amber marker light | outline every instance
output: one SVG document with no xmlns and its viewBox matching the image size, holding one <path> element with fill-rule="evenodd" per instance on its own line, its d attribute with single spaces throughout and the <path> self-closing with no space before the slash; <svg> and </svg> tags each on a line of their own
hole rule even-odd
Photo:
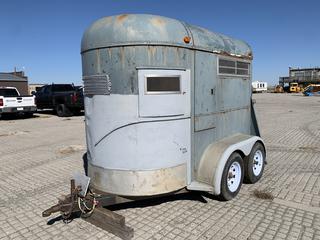
<svg viewBox="0 0 320 240">
<path fill-rule="evenodd" d="M 188 44 L 189 43 L 190 43 L 191 38 L 189 36 L 185 36 L 183 40 L 184 40 L 184 42 Z"/>
</svg>

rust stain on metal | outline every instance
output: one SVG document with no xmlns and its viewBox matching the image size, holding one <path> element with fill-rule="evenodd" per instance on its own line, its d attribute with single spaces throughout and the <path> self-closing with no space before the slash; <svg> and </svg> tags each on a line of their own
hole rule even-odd
<svg viewBox="0 0 320 240">
<path fill-rule="evenodd" d="M 165 21 L 163 19 L 159 18 L 153 18 L 152 17 L 151 22 L 154 26 L 160 27 L 159 26 L 163 27 L 165 25 Z"/>
<path fill-rule="evenodd" d="M 153 60 L 154 59 L 156 52 L 156 47 L 152 46 L 148 46 L 147 51 L 148 51 L 148 55 L 150 55 L 150 58 L 151 56 Z"/>
<path fill-rule="evenodd" d="M 93 183 L 94 181 L 97 185 L 101 185 L 102 184 L 100 172 L 96 171 L 95 170 L 93 177 L 92 176 L 93 179 Z"/>
<path fill-rule="evenodd" d="M 122 23 L 128 16 L 128 14 L 123 14 L 116 17 L 116 22 L 118 23 Z"/>
<path fill-rule="evenodd" d="M 96 71 L 97 73 L 101 73 L 101 69 L 100 58 L 100 49 L 97 49 L 96 52 L 96 64 L 97 62 L 96 67 Z"/>
<path fill-rule="evenodd" d="M 248 55 L 240 55 L 230 54 L 229 52 L 223 51 L 219 51 L 217 54 L 231 57 L 236 58 L 243 59 L 252 60 L 253 58 L 252 53 L 248 53 Z"/>
<path fill-rule="evenodd" d="M 109 58 L 113 57 L 112 56 L 112 48 L 107 48 L 107 50 Z"/>
<path fill-rule="evenodd" d="M 185 175 L 186 169 L 186 164 L 182 164 L 177 166 L 170 168 L 159 169 L 154 171 L 138 171 L 134 170 L 130 171 L 110 170 L 103 169 L 98 167 L 93 168 L 92 164 L 89 170 L 89 176 L 91 176 L 91 186 L 97 190 L 114 194 L 120 194 L 119 189 L 118 181 L 120 176 L 122 183 L 121 187 L 126 196 L 144 196 L 170 192 L 184 187 L 186 184 L 186 179 Z M 108 182 L 108 187 L 105 186 L 105 182 Z"/>
<path fill-rule="evenodd" d="M 120 50 L 120 57 L 119 55 L 120 59 L 121 65 L 124 69 L 125 64 L 125 60 L 126 60 L 125 56 L 125 52 L 124 47 L 120 47 L 119 52 Z"/>
<path fill-rule="evenodd" d="M 167 47 L 163 47 L 162 50 L 162 54 L 163 64 L 166 65 L 167 63 L 167 50 L 168 48 Z"/>
<path fill-rule="evenodd" d="M 181 56 L 180 51 L 181 51 L 180 48 L 177 48 L 175 52 L 175 64 L 178 65 L 181 59 L 181 57 L 180 54 Z"/>
</svg>

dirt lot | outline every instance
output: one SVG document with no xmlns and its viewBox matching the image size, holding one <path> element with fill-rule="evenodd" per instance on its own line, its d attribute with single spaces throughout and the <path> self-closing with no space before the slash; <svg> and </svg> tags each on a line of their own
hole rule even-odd
<svg viewBox="0 0 320 240">
<path fill-rule="evenodd" d="M 254 185 L 243 185 L 240 193 L 236 199 L 228 202 L 220 202 L 208 195 L 188 194 L 159 201 L 146 202 L 142 205 L 137 204 L 115 211 L 125 216 L 128 225 L 135 229 L 135 239 L 296 239 L 320 239 L 320 97 L 304 97 L 299 95 L 279 94 L 255 94 L 256 108 L 262 136 L 266 142 L 268 163 L 262 180 Z M 85 151 L 85 141 L 83 116 L 68 118 L 58 118 L 52 115 L 40 114 L 31 119 L 0 120 L 0 239 L 117 239 L 113 236 L 80 219 L 76 219 L 69 224 L 65 224 L 61 221 L 52 221 L 41 217 L 41 211 L 56 203 L 56 198 L 69 191 L 69 179 L 73 172 L 82 170 L 82 156 Z"/>
</svg>

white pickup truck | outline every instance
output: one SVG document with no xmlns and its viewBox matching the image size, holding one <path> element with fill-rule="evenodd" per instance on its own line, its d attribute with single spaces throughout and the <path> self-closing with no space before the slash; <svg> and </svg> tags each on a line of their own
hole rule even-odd
<svg viewBox="0 0 320 240">
<path fill-rule="evenodd" d="M 23 114 L 28 116 L 32 116 L 35 111 L 37 110 L 35 102 L 35 97 L 30 95 L 31 96 L 21 96 L 17 89 L 13 87 L 0 87 L 0 116 L 4 114 L 14 114 L 23 113 Z"/>
</svg>

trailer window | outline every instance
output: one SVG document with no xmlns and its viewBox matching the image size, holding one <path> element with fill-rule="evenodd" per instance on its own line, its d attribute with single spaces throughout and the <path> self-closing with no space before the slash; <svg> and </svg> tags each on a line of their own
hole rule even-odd
<svg viewBox="0 0 320 240">
<path fill-rule="evenodd" d="M 224 59 L 220 59 L 219 57 L 219 65 L 218 70 L 219 68 L 219 74 L 233 75 L 248 76 L 250 73 L 250 63 L 246 62 L 232 60 Z"/>
<path fill-rule="evenodd" d="M 146 93 L 149 94 L 163 94 L 176 93 L 180 93 L 180 76 L 147 76 L 146 79 Z"/>
</svg>

